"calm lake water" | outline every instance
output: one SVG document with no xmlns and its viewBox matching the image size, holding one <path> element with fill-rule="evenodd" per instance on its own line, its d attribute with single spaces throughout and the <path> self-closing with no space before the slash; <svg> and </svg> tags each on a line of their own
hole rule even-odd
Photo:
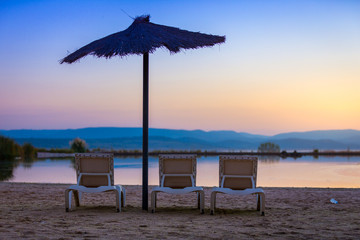
<svg viewBox="0 0 360 240">
<path fill-rule="evenodd" d="M 329 157 L 319 156 L 319 158 L 314 158 L 310 155 L 296 159 L 290 158 L 283 159 L 279 158 L 260 158 L 258 166 L 258 186 L 267 187 L 307 187 L 360 188 L 360 157 Z M 0 174 L 5 181 L 14 182 L 57 183 L 76 183 L 76 175 L 72 159 L 37 159 L 33 162 L 21 163 L 11 167 L 8 165 L 0 164 Z M 141 185 L 142 181 L 142 158 L 128 157 L 126 158 L 114 158 L 115 176 L 115 184 L 130 185 Z M 219 174 L 218 171 L 218 157 L 199 157 L 197 165 L 197 186 L 217 186 Z M 158 158 L 154 157 L 149 157 L 149 185 L 159 185 Z"/>
</svg>

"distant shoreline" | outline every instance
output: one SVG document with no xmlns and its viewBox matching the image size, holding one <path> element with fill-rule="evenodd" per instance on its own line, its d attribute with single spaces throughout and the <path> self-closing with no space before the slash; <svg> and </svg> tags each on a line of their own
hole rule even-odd
<svg viewBox="0 0 360 240">
<path fill-rule="evenodd" d="M 226 131 L 181 130 L 171 129 L 159 129 L 149 128 L 149 145 L 150 149 L 155 150 L 180 151 L 185 149 L 193 151 L 200 150 L 232 152 L 237 152 L 242 151 L 246 152 L 257 151 L 259 146 L 264 143 L 270 142 L 278 145 L 281 149 L 289 152 L 295 150 L 299 152 L 306 151 L 320 150 L 355 151 L 360 151 L 360 130 L 327 130 L 300 132 L 292 132 L 282 133 L 271 136 L 252 134 L 244 132 Z M 90 149 L 122 150 L 141 151 L 142 147 L 142 128 L 114 128 L 98 127 L 96 128 L 90 128 L 59 130 L 0 130 L 0 134 L 11 138 L 20 145 L 27 143 L 31 144 L 38 149 L 66 148 L 69 148 L 69 143 L 76 138 L 84 140 Z"/>
<path fill-rule="evenodd" d="M 241 155 L 264 156 L 277 156 L 283 158 L 291 157 L 294 158 L 299 158 L 303 156 L 311 156 L 315 157 L 322 156 L 360 156 L 360 151 L 326 151 L 316 152 L 312 151 L 302 152 L 292 151 L 294 152 L 289 152 L 283 151 L 279 153 L 261 153 L 253 151 L 240 152 L 234 152 L 212 151 L 188 151 L 182 150 L 184 151 L 153 151 L 149 152 L 149 156 L 157 156 L 161 154 L 195 154 L 199 156 L 208 156 L 231 155 Z M 142 152 L 138 150 L 130 151 L 132 150 L 126 151 L 109 151 L 104 150 L 100 151 L 89 151 L 93 153 L 99 152 L 106 153 L 113 153 L 116 157 L 123 156 L 142 156 Z M 73 157 L 75 153 L 49 152 L 38 152 L 37 155 L 38 158 L 66 157 Z"/>
<path fill-rule="evenodd" d="M 294 157 L 296 158 L 304 156 L 315 156 L 313 157 L 320 156 L 360 156 L 360 151 L 331 151 L 315 152 L 311 151 L 307 152 L 296 152 L 298 151 L 289 152 L 283 151 L 279 153 L 261 153 L 252 151 L 250 152 L 224 152 L 218 151 L 220 152 L 214 151 L 154 151 L 149 153 L 150 156 L 157 156 L 161 154 L 195 154 L 201 156 L 207 156 L 230 155 L 245 155 L 268 156 L 278 156 L 283 158 L 290 157 Z M 141 156 L 143 152 L 120 152 L 122 153 L 116 152 L 109 152 L 114 154 L 115 156 L 128 155 Z"/>
</svg>

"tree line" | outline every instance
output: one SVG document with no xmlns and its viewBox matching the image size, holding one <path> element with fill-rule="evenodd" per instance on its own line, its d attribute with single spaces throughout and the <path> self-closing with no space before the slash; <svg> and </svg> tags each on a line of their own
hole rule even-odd
<svg viewBox="0 0 360 240">
<path fill-rule="evenodd" d="M 49 150 L 34 147 L 31 143 L 24 143 L 22 146 L 17 143 L 12 139 L 4 136 L 0 136 L 0 160 L 3 159 L 8 159 L 6 160 L 13 159 L 18 157 L 25 158 L 33 158 L 35 157 L 37 152 L 43 151 L 47 151 Z M 54 151 L 57 152 L 63 152 L 76 153 L 74 152 L 80 153 L 88 151 L 88 149 L 87 145 L 85 141 L 79 138 L 76 138 L 70 142 L 70 149 L 58 149 Z"/>
</svg>

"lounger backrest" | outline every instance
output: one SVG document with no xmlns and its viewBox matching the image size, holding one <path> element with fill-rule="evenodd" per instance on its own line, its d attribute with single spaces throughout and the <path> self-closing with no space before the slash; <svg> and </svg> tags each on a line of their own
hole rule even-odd
<svg viewBox="0 0 360 240">
<path fill-rule="evenodd" d="M 160 183 L 158 184 L 162 187 L 181 188 L 187 187 L 196 186 L 196 155 L 181 155 L 173 154 L 171 155 L 159 155 L 159 177 Z"/>
<path fill-rule="evenodd" d="M 257 162 L 257 157 L 247 156 L 219 156 L 219 187 L 230 188 L 234 190 L 241 190 L 249 188 L 256 188 Z"/>
<path fill-rule="evenodd" d="M 96 187 L 103 186 L 114 185 L 114 167 L 113 156 L 112 154 L 98 153 L 80 153 L 75 155 L 75 159 L 77 178 L 78 180 L 81 173 L 83 174 L 78 184 L 88 187 Z M 95 174 L 110 174 L 110 185 L 109 183 L 107 175 L 86 175 L 86 173 Z"/>
</svg>

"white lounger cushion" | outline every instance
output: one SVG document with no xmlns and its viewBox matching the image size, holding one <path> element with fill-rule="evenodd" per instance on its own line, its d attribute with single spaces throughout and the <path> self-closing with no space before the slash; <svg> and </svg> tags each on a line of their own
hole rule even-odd
<svg viewBox="0 0 360 240">
<path fill-rule="evenodd" d="M 212 188 L 211 192 L 223 193 L 227 194 L 236 195 L 247 195 L 251 194 L 264 193 L 263 189 L 261 188 L 246 189 L 242 190 L 233 190 L 229 188 L 225 188 L 216 187 Z"/>
<path fill-rule="evenodd" d="M 155 187 L 151 190 L 157 192 L 162 192 L 172 194 L 185 194 L 198 191 L 203 191 L 203 187 L 188 187 L 181 189 L 176 189 L 168 187 Z"/>
<path fill-rule="evenodd" d="M 125 194 L 125 187 L 124 189 L 121 185 L 107 186 L 101 186 L 94 188 L 90 188 L 79 185 L 72 185 L 67 189 L 74 190 L 75 190 L 87 193 L 96 193 L 108 191 L 112 191 L 116 190 L 120 192 L 124 192 Z"/>
</svg>

